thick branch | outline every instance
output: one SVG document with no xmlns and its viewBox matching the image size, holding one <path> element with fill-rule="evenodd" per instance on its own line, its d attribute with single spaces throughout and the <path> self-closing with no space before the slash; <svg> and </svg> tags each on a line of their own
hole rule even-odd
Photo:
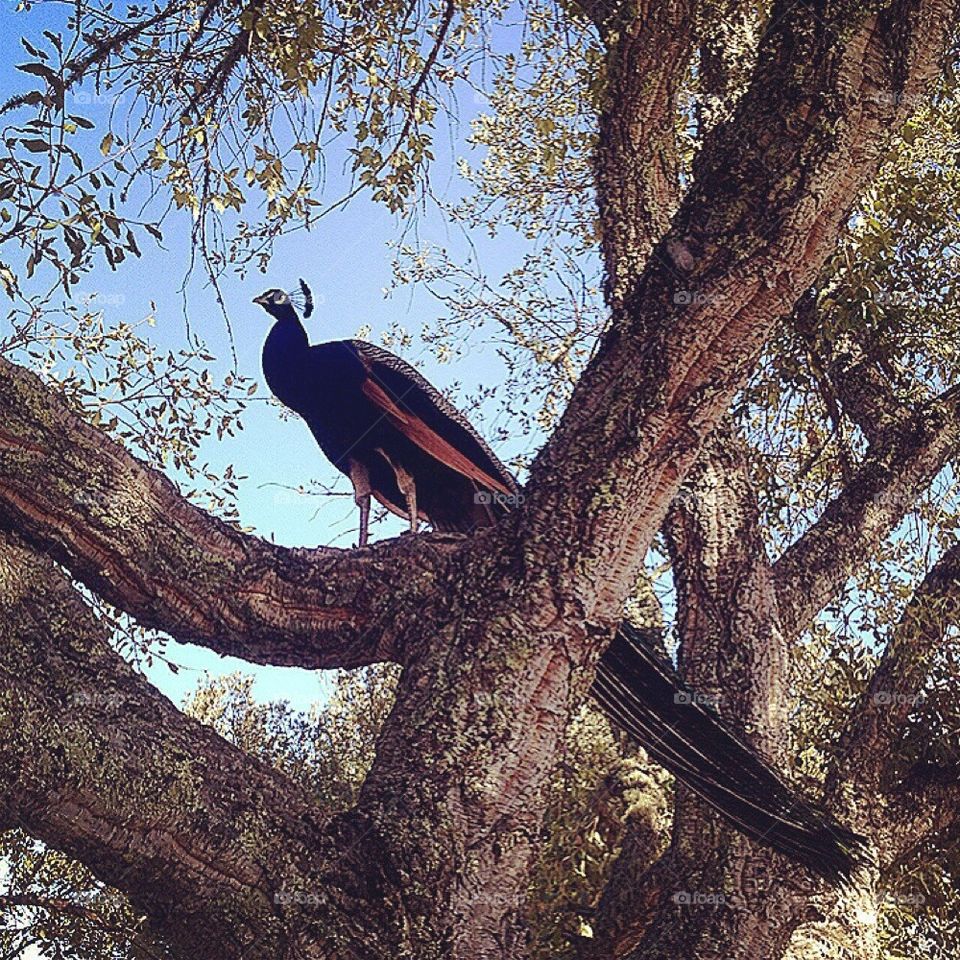
<svg viewBox="0 0 960 960">
<path fill-rule="evenodd" d="M 681 667 L 689 684 L 704 695 L 715 698 L 719 711 L 736 722 L 769 757 L 783 760 L 784 685 L 788 674 L 788 648 L 779 628 L 779 616 L 769 561 L 760 530 L 757 497 L 750 478 L 746 451 L 731 424 L 724 423 L 712 436 L 670 511 L 667 528 L 677 588 Z"/>
<path fill-rule="evenodd" d="M 645 0 L 639 3 L 600 3 L 577 3 L 597 25 L 607 44 L 606 79 L 599 117 L 599 146 L 596 157 L 597 192 L 608 304 L 615 307 L 638 281 L 654 246 L 666 234 L 682 196 L 677 133 L 680 114 L 679 94 L 701 33 L 734 15 L 742 0 L 717 3 L 704 15 L 709 23 L 701 25 L 698 5 L 690 0 Z"/>
<path fill-rule="evenodd" d="M 394 606 L 430 589 L 450 547 L 429 538 L 405 538 L 362 551 L 284 548 L 247 534 L 191 505 L 164 476 L 139 461 L 75 413 L 33 374 L 0 358 L 0 525 L 14 528 L 34 546 L 49 553 L 98 594 L 145 625 L 159 629 L 177 638 L 255 662 L 312 667 L 346 667 L 399 658 Z"/>
<path fill-rule="evenodd" d="M 772 325 L 813 281 L 832 247 L 861 188 L 877 170 L 888 131 L 903 119 L 905 97 L 880 97 L 879 92 L 893 89 L 915 95 L 936 72 L 955 4 L 946 0 L 898 0 L 874 14 L 855 2 L 828 5 L 829 24 L 805 4 L 776 4 L 754 79 L 731 121 L 714 131 L 705 147 L 697 178 L 669 233 L 615 313 L 615 326 L 580 382 L 558 430 L 533 466 L 525 511 L 531 537 L 554 546 L 554 570 L 543 572 L 558 588 L 580 594 L 587 619 L 613 621 L 682 477 L 694 462 L 704 437 L 714 429 L 758 354 Z"/>
<path fill-rule="evenodd" d="M 7 535 L 0 536 L 0 809 L 3 819 L 82 861 L 103 880 L 124 890 L 165 936 L 197 957 L 281 956 L 288 929 L 276 892 L 300 885 L 316 857 L 326 818 L 311 797 L 276 771 L 245 754 L 196 721 L 184 716 L 108 647 L 104 629 L 55 565 Z"/>
<path fill-rule="evenodd" d="M 781 763 L 785 760 L 785 691 L 788 651 L 779 624 L 770 566 L 758 524 L 758 510 L 744 447 L 730 425 L 725 423 L 711 436 L 672 507 L 667 528 L 677 593 L 681 662 L 687 680 L 698 693 L 713 700 L 720 711 L 744 729 L 758 747 Z M 682 948 L 668 938 L 681 937 L 691 950 L 696 943 L 697 957 L 725 957 L 741 946 L 749 956 L 777 956 L 801 917 L 795 897 L 800 885 L 775 882 L 785 867 L 776 855 L 735 833 L 690 791 L 678 785 L 672 845 L 660 863 L 645 875 L 621 862 L 634 854 L 625 847 L 613 876 L 634 878 L 632 887 L 607 888 L 595 922 L 596 939 L 588 955 L 653 957 Z M 723 891 L 726 900 L 706 911 L 693 911 L 679 930 L 671 895 L 692 891 Z M 776 902 L 778 923 L 770 923 L 764 908 Z M 769 881 L 759 896 L 755 878 L 765 874 Z"/>
<path fill-rule="evenodd" d="M 822 389 L 827 394 L 824 398 L 834 419 L 838 418 L 837 400 L 842 404 L 843 413 L 859 427 L 870 444 L 882 443 L 885 433 L 908 418 L 911 409 L 897 398 L 891 384 L 881 371 L 879 365 L 870 357 L 864 334 L 855 330 L 846 335 L 841 349 L 822 342 L 819 334 L 820 324 L 817 289 L 811 288 L 799 299 L 791 318 L 794 329 L 805 343 Z"/>
<path fill-rule="evenodd" d="M 656 0 L 637 5 L 626 18 L 622 9 L 606 4 L 590 4 L 596 17 L 606 8 L 603 23 L 615 24 L 608 29 L 607 78 L 599 119 L 599 148 L 597 152 L 596 172 L 602 248 L 607 276 L 607 300 L 615 305 L 637 280 L 655 243 L 665 234 L 679 202 L 680 188 L 676 138 L 677 94 L 693 50 L 695 19 L 691 0 Z"/>
<path fill-rule="evenodd" d="M 402 818 L 380 825 L 392 864 L 402 865 L 429 909 L 415 932 L 421 947 L 449 935 L 453 957 L 490 960 L 513 955 L 522 934 L 515 919 L 542 810 L 541 790 L 571 709 L 587 691 L 593 668 L 672 498 L 754 362 L 773 323 L 812 282 L 833 246 L 859 190 L 876 170 L 903 97 L 879 97 L 878 90 L 896 89 L 913 95 L 936 71 L 954 2 L 901 0 L 875 15 L 855 1 L 829 5 L 833 20 L 827 25 L 806 5 L 778 4 L 756 77 L 732 121 L 710 139 L 699 174 L 668 235 L 614 311 L 614 326 L 578 386 L 556 434 L 534 464 L 524 507 L 464 547 L 454 589 L 442 604 L 425 603 L 420 616 L 430 644 L 408 664 L 361 799 L 361 811 L 381 806 L 388 796 L 400 800 Z M 405 760 L 412 752 L 430 764 L 432 790 Z M 692 297 L 678 299 L 678 277 Z"/>
<path fill-rule="evenodd" d="M 100 434 L 58 408 L 36 381 L 3 365 L 0 392 L 7 447 L 0 464 L 0 513 L 104 595 L 148 621 L 215 642 L 226 631 L 232 651 L 247 656 L 251 627 L 264 632 L 273 662 L 297 662 L 298 643 L 337 647 L 336 657 L 312 651 L 314 664 L 353 657 L 365 631 L 383 627 L 387 612 L 414 607 L 420 620 L 417 655 L 409 660 L 357 812 L 343 822 L 374 836 L 382 876 L 354 896 L 370 909 L 363 922 L 377 928 L 373 910 L 390 906 L 388 877 L 402 877 L 405 909 L 395 909 L 408 954 L 501 960 L 522 951 L 523 932 L 517 918 L 542 815 L 541 788 L 555 759 L 566 720 L 589 686 L 595 663 L 674 494 L 746 376 L 773 323 L 814 279 L 860 189 L 875 170 L 896 113 L 934 73 L 953 4 L 947 0 L 895 0 L 878 15 L 857 0 L 827 4 L 828 24 L 809 5 L 777 3 L 756 76 L 732 121 L 710 136 L 695 183 L 666 238 L 614 305 L 614 326 L 578 387 L 560 428 L 537 462 L 525 507 L 460 550 L 456 570 L 431 543 L 388 545 L 354 557 L 331 551 L 283 552 L 246 537 L 178 502 L 172 487 L 103 441 Z M 282 604 L 294 599 L 307 604 L 310 627 L 291 628 Z M 261 586 L 260 605 L 232 596 L 252 581 Z M 79 476 L 91 480 L 97 502 L 88 505 Z M 311 561 L 292 580 L 287 566 L 299 558 Z M 627 181 L 647 173 L 626 165 L 618 174 Z M 877 97 L 877 90 L 893 90 L 906 96 Z"/>
</svg>

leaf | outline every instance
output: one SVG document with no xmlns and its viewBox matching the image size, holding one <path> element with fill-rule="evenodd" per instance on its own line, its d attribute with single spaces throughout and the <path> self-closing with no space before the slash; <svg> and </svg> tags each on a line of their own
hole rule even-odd
<svg viewBox="0 0 960 960">
<path fill-rule="evenodd" d="M 114 135 L 111 133 L 107 133 L 101 141 L 100 146 L 100 151 L 102 155 L 107 155 L 112 147 L 114 140 Z"/>
<path fill-rule="evenodd" d="M 41 63 L 33 62 L 24 64 L 16 65 L 16 69 L 29 74 L 40 76 L 53 85 L 60 87 L 60 79 L 56 73 L 48 66 Z"/>
</svg>

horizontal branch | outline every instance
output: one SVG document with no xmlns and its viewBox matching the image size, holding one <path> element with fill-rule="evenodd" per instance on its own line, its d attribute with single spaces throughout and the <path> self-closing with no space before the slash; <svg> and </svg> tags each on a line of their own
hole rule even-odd
<svg viewBox="0 0 960 960">
<path fill-rule="evenodd" d="M 399 600 L 413 605 L 418 591 L 428 591 L 451 546 L 435 538 L 400 538 L 363 551 L 285 548 L 245 533 L 189 503 L 170 480 L 144 464 L 75 413 L 61 396 L 30 372 L 0 358 L 0 525 L 17 531 L 36 548 L 48 553 L 99 595 L 147 627 L 156 628 L 176 638 L 254 662 L 307 667 L 349 667 L 398 658 L 397 625 L 390 611 Z"/>
</svg>

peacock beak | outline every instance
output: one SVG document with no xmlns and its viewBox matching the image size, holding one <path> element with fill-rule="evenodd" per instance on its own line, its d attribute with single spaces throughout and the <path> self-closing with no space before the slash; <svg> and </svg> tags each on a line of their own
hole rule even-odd
<svg viewBox="0 0 960 960">
<path fill-rule="evenodd" d="M 264 293 L 252 299 L 252 303 L 264 306 L 267 304 L 268 300 L 267 296 Z"/>
</svg>

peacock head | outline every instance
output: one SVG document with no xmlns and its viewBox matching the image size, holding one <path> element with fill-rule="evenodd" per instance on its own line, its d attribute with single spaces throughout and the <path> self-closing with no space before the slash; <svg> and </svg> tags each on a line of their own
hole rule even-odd
<svg viewBox="0 0 960 960">
<path fill-rule="evenodd" d="M 289 294 L 283 290 L 275 288 L 266 291 L 258 297 L 254 298 L 253 302 L 261 306 L 271 315 L 277 319 L 281 319 L 289 315 L 295 306 L 300 307 L 304 318 L 308 318 L 313 310 L 313 300 L 311 290 L 302 278 L 299 282 L 300 289 L 293 294 Z"/>
</svg>

